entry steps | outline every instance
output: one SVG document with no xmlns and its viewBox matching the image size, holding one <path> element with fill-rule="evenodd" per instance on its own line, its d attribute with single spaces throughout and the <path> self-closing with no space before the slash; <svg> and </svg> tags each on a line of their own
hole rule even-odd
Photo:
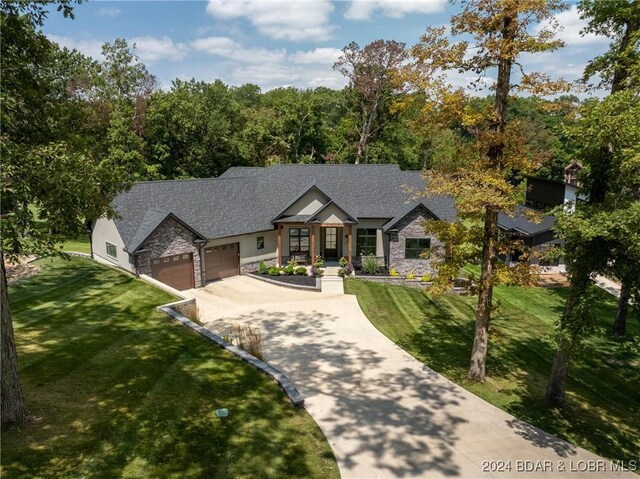
<svg viewBox="0 0 640 479">
<path fill-rule="evenodd" d="M 324 274 L 321 278 L 321 289 L 322 293 L 337 294 L 344 294 L 343 279 L 338 274 L 339 267 L 326 267 L 324 270 Z"/>
</svg>

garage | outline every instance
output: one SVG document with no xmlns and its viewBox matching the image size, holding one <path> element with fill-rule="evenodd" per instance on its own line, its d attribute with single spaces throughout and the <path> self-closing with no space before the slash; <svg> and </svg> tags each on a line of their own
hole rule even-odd
<svg viewBox="0 0 640 479">
<path fill-rule="evenodd" d="M 206 281 L 218 280 L 239 274 L 239 243 L 231 243 L 216 246 L 208 247 L 204 249 L 205 273 Z"/>
<path fill-rule="evenodd" d="M 189 289 L 194 287 L 193 256 L 189 253 L 152 259 L 152 277 L 178 290 L 182 290 Z"/>
</svg>

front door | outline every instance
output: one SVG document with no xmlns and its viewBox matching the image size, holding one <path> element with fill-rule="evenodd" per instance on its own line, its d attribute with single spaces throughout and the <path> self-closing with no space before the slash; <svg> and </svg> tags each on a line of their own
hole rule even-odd
<svg viewBox="0 0 640 479">
<path fill-rule="evenodd" d="M 327 227 L 323 228 L 324 232 L 324 253 L 325 259 L 338 259 L 338 228 L 334 227 Z"/>
</svg>

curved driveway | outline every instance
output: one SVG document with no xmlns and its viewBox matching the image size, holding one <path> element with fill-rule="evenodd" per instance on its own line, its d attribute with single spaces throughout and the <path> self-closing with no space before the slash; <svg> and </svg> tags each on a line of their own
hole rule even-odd
<svg viewBox="0 0 640 479">
<path fill-rule="evenodd" d="M 613 473 L 609 462 L 518 420 L 440 376 L 396 346 L 374 327 L 363 314 L 354 296 L 299 291 L 272 285 L 246 277 L 236 277 L 186 292 L 196 298 L 207 327 L 218 334 L 227 334 L 230 322 L 250 323 L 261 328 L 267 361 L 288 374 L 305 398 L 305 407 L 322 429 L 333 449 L 343 478 L 357 478 L 512 477 L 518 475 L 518 468 L 528 469 L 521 477 L 622 477 L 622 473 Z M 588 468 L 601 469 L 589 473 Z"/>
</svg>

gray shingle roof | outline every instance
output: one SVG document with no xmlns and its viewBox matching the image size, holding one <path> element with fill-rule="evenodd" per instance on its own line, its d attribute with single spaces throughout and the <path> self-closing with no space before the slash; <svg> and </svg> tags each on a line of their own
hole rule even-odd
<svg viewBox="0 0 640 479">
<path fill-rule="evenodd" d="M 531 216 L 527 215 L 527 212 L 534 212 L 536 210 L 523 206 L 516 206 L 513 216 L 500 213 L 498 219 L 498 224 L 501 229 L 508 231 L 514 231 L 529 236 L 551 230 L 555 223 L 555 217 L 548 215 L 541 215 L 539 212 L 541 221 L 539 224 L 532 221 Z"/>
<path fill-rule="evenodd" d="M 289 216 L 282 216 L 278 219 L 273 221 L 275 223 L 304 223 L 310 219 L 312 215 L 293 215 Z"/>
<path fill-rule="evenodd" d="M 426 187 L 420 171 L 401 171 L 397 165 L 333 165 L 277 165 L 266 168 L 248 167 L 231 168 L 218 178 L 145 182 L 136 183 L 130 190 L 118 196 L 114 204 L 120 216 L 115 223 L 128 250 L 142 242 L 141 238 L 164 215 L 171 213 L 204 237 L 211 239 L 274 229 L 271 220 L 313 183 L 318 188 L 357 219 L 362 218 L 393 218 Z M 438 217 L 447 220 L 455 220 L 455 206 L 451 197 L 433 196 L 419 199 Z"/>
<path fill-rule="evenodd" d="M 395 217 L 382 226 L 383 231 L 387 232 L 394 229 L 395 226 L 406 216 L 413 211 L 418 208 L 425 208 L 429 211 L 431 211 L 430 206 L 434 206 L 428 203 L 426 197 L 421 199 L 412 201 L 406 204 L 400 209 Z M 453 217 L 448 217 L 445 213 L 444 217 L 439 215 L 432 211 L 433 214 L 439 219 L 447 221 L 455 221 L 455 213 Z"/>
</svg>

